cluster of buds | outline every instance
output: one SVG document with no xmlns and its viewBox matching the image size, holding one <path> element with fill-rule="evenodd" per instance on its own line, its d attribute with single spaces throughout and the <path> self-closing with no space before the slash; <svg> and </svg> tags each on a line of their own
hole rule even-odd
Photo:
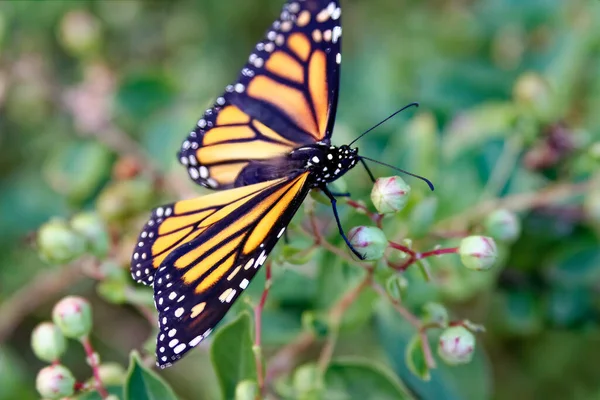
<svg viewBox="0 0 600 400">
<path fill-rule="evenodd" d="M 39 371 L 36 381 L 36 387 L 38 391 L 44 398 L 55 399 L 73 395 L 76 389 L 77 383 L 70 370 L 66 367 L 60 364 L 60 360 L 67 348 L 67 338 L 83 341 L 87 339 L 92 327 L 92 314 L 91 307 L 88 301 L 80 297 L 68 296 L 59 301 L 55 306 L 52 313 L 52 322 L 42 322 L 34 329 L 31 338 L 31 346 L 35 355 L 41 360 L 52 364 Z"/>
<path fill-rule="evenodd" d="M 100 217 L 95 212 L 84 212 L 74 216 L 69 222 L 62 219 L 53 219 L 41 226 L 38 232 L 36 240 L 40 256 L 44 261 L 54 264 L 64 264 L 72 261 L 82 256 L 84 253 L 89 252 L 98 257 L 103 257 L 108 253 L 109 243 L 109 236 L 106 226 Z"/>
</svg>

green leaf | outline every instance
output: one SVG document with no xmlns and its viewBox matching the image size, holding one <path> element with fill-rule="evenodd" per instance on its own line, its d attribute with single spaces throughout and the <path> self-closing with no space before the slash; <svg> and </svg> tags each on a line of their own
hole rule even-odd
<svg viewBox="0 0 600 400">
<path fill-rule="evenodd" d="M 237 384 L 242 381 L 247 379 L 256 380 L 256 369 L 254 355 L 252 348 L 251 329 L 252 325 L 248 312 L 243 312 L 232 322 L 224 326 L 215 334 L 211 350 L 211 358 L 223 394 L 223 398 L 230 399 L 234 397 Z"/>
<path fill-rule="evenodd" d="M 413 398 L 394 374 L 383 366 L 369 361 L 355 358 L 334 360 L 329 366 L 324 376 L 325 386 L 325 390 L 324 399 L 333 400 L 353 400 L 374 399 L 383 400 L 387 399 L 394 400 L 411 399 Z"/>
<path fill-rule="evenodd" d="M 136 119 L 143 119 L 169 104 L 172 101 L 174 90 L 173 86 L 167 77 L 157 73 L 146 73 L 144 74 L 135 74 L 126 77 L 119 88 L 116 97 L 118 107 L 122 112 Z"/>
<path fill-rule="evenodd" d="M 435 197 L 428 197 L 419 202 L 414 208 L 411 213 L 409 222 L 410 226 L 410 233 L 411 237 L 421 237 L 427 234 L 432 225 L 435 220 L 436 213 L 438 206 L 438 199 Z"/>
<path fill-rule="evenodd" d="M 423 347 L 423 343 L 419 334 L 415 334 L 411 339 L 408 344 L 406 348 L 405 354 L 405 358 L 406 364 L 409 370 L 415 375 L 421 379 L 425 381 L 430 381 L 431 377 L 429 369 L 426 364 L 424 357 Z"/>
<path fill-rule="evenodd" d="M 64 195 L 69 201 L 80 204 L 90 199 L 110 176 L 111 163 L 114 157 L 110 150 L 100 143 L 92 141 L 76 141 L 59 148 L 53 152 L 43 165 L 42 172 L 47 183 L 58 193 Z"/>
<path fill-rule="evenodd" d="M 75 397 L 78 400 L 102 400 L 101 396 L 98 392 L 94 390 L 94 391 L 85 392 Z M 120 386 L 107 386 L 106 388 L 109 394 L 112 395 L 117 396 L 118 399 L 122 398 L 123 392 L 123 388 Z"/>
<path fill-rule="evenodd" d="M 124 387 L 123 394 L 125 400 L 177 400 L 176 395 L 167 383 L 158 375 L 154 372 L 146 368 L 141 362 L 138 353 L 135 351 L 130 354 L 130 363 Z"/>
</svg>

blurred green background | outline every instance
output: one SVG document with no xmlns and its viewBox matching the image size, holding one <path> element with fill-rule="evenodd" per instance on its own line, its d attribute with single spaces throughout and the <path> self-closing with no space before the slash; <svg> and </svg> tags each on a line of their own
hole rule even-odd
<svg viewBox="0 0 600 400">
<path fill-rule="evenodd" d="M 410 275 L 406 303 L 415 309 L 430 299 L 443 302 L 457 315 L 486 325 L 487 332 L 479 336 L 477 358 L 467 366 L 434 370 L 432 382 L 422 383 L 407 371 L 403 351 L 411 333 L 398 315 L 370 295 L 339 338 L 338 354 L 363 355 L 382 360 L 423 399 L 506 399 L 511 398 L 600 399 L 600 377 L 596 363 L 600 356 L 600 180 L 600 2 L 593 0 L 343 0 L 343 59 L 340 98 L 334 143 L 343 144 L 409 101 L 421 103 L 359 142 L 361 152 L 430 178 L 437 186 L 433 195 L 413 179 L 413 199 L 407 210 L 387 224 L 390 236 L 409 237 L 432 248 L 436 232 L 480 232 L 486 215 L 501 205 L 518 213 L 523 228 L 519 240 L 500 244 L 501 261 L 494 271 L 483 275 L 462 269 L 451 255 L 431 261 L 437 280 L 426 284 L 419 274 Z M 115 1 L 44 1 L 6 0 L 0 2 L 0 354 L 0 399 L 37 399 L 33 381 L 43 363 L 35 359 L 29 347 L 30 330 L 40 321 L 47 320 L 52 306 L 62 293 L 79 293 L 91 299 L 95 312 L 94 338 L 104 360 L 126 363 L 128 352 L 154 334 L 135 308 L 110 298 L 111 287 L 95 287 L 95 281 L 66 274 L 49 279 L 58 268 L 42 263 L 31 243 L 31 232 L 53 216 L 68 217 L 78 210 L 97 208 L 110 223 L 112 234 L 122 239 L 111 259 L 126 266 L 132 241 L 150 207 L 176 198 L 144 178 L 129 179 L 139 166 L 129 158 L 145 152 L 157 170 L 177 177 L 190 189 L 174 155 L 200 114 L 235 77 L 253 47 L 279 13 L 281 0 Z M 354 281 L 356 273 L 343 262 L 323 252 L 306 267 L 286 266 L 277 272 L 264 327 L 265 344 L 276 350 L 301 332 L 300 316 L 304 310 L 323 310 Z M 218 390 L 206 350 L 197 351 L 163 374 L 183 399 L 218 398 Z M 358 168 L 346 180 L 353 195 L 366 200 L 370 182 Z M 80 349 L 70 348 L 65 361 L 80 378 L 89 375 Z M 360 216 L 349 216 L 348 225 L 367 222 Z M 260 295 L 261 282 L 249 289 Z M 378 176 L 391 171 L 375 167 Z M 327 207 L 318 212 L 330 219 Z"/>
</svg>

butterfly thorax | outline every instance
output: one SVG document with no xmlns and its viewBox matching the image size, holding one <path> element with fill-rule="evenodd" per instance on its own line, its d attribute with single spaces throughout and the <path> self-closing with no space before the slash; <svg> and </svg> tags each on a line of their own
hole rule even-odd
<svg viewBox="0 0 600 400">
<path fill-rule="evenodd" d="M 302 161 L 304 170 L 310 172 L 314 188 L 315 187 L 334 181 L 343 175 L 349 170 L 355 166 L 359 158 L 357 148 L 351 148 L 345 145 L 338 147 L 323 143 L 317 143 L 295 149 L 289 156 L 292 159 L 297 162 Z"/>
</svg>

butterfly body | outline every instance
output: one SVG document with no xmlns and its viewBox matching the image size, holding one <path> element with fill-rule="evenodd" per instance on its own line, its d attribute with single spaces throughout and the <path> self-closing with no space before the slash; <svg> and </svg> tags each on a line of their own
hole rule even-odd
<svg viewBox="0 0 600 400">
<path fill-rule="evenodd" d="M 358 149 L 353 149 L 346 145 L 338 147 L 322 143 L 316 143 L 316 144 L 303 147 L 294 150 L 289 156 L 293 160 L 303 161 L 305 170 L 310 173 L 311 183 L 311 187 L 321 187 L 325 184 L 336 180 L 355 166 L 358 160 Z"/>
<path fill-rule="evenodd" d="M 158 311 L 157 364 L 163 368 L 172 364 L 207 337 L 248 285 L 278 241 L 311 189 L 319 188 L 329 197 L 340 232 L 348 245 L 337 214 L 335 197 L 327 188 L 327 184 L 334 181 L 357 164 L 359 151 L 346 145 L 337 147 L 330 145 L 337 105 L 341 56 L 341 9 L 338 0 L 288 0 L 278 18 L 252 52 L 235 83 L 227 86 L 225 91 L 198 121 L 183 143 L 177 157 L 193 181 L 216 192 L 198 198 L 179 201 L 156 208 L 140 234 L 131 261 L 131 275 L 137 282 L 153 286 L 155 304 Z"/>
</svg>

